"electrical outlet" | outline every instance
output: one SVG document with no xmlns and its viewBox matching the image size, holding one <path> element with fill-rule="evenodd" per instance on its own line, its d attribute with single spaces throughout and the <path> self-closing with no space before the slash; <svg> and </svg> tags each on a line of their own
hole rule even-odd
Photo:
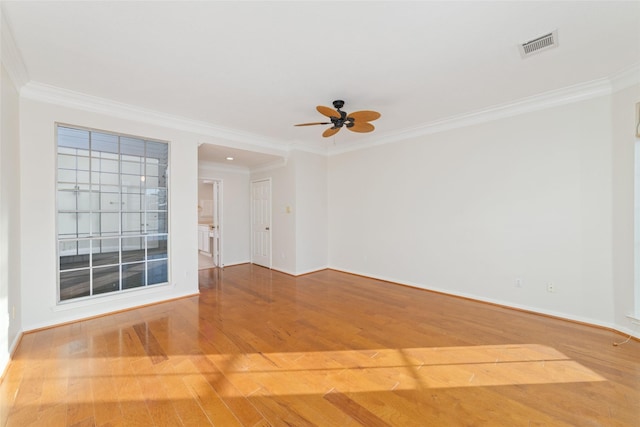
<svg viewBox="0 0 640 427">
<path fill-rule="evenodd" d="M 555 291 L 555 287 L 554 284 L 550 282 L 550 283 L 547 284 L 547 292 L 552 293 L 556 292 Z"/>
</svg>

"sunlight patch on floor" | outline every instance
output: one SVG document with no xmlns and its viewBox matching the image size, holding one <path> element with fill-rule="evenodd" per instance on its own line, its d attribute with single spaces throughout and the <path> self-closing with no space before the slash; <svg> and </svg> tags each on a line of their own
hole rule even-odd
<svg viewBox="0 0 640 427">
<path fill-rule="evenodd" d="M 604 378 L 552 348 L 533 344 L 523 345 L 472 346 L 466 347 L 351 350 L 296 353 L 264 353 L 240 355 L 209 355 L 222 368 L 231 382 L 240 385 L 241 392 L 275 394 L 322 394 L 336 386 L 343 392 L 362 392 L 392 390 L 410 390 L 436 388 L 476 387 L 530 384 L 544 384 L 605 381 Z"/>
<path fill-rule="evenodd" d="M 344 350 L 308 352 L 288 352 L 200 355 L 195 362 L 192 355 L 173 354 L 152 368 L 147 361 L 149 372 L 131 372 L 127 358 L 74 359 L 75 372 L 69 373 L 69 382 L 89 387 L 97 381 L 107 381 L 123 394 L 123 384 L 128 386 L 148 377 L 165 384 L 184 383 L 190 387 L 169 387 L 164 390 L 166 399 L 191 399 L 200 387 L 212 387 L 220 397 L 307 395 L 324 395 L 335 388 L 344 393 L 373 392 L 448 388 L 570 383 L 606 381 L 604 378 L 553 348 L 534 344 L 427 348 Z M 43 389 L 58 390 L 61 378 L 51 377 L 43 380 L 47 372 L 55 371 L 51 365 L 60 362 L 42 360 L 34 383 L 43 384 Z M 40 400 L 50 397 L 53 404 L 59 397 L 54 393 L 42 393 Z M 29 388 L 30 378 L 24 378 L 22 388 Z M 76 402 L 84 401 L 79 394 Z M 121 394 L 117 399 L 128 398 Z M 135 401 L 137 396 L 128 396 Z"/>
</svg>

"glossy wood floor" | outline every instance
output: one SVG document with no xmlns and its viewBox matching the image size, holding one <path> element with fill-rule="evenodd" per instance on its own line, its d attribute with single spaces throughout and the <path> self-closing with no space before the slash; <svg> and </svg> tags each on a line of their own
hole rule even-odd
<svg viewBox="0 0 640 427">
<path fill-rule="evenodd" d="M 0 387 L 3 410 L 0 425 L 19 426 L 356 426 L 640 426 L 640 343 L 634 341 L 615 347 L 611 343 L 625 338 L 604 330 L 337 272 L 324 271 L 297 278 L 249 265 L 200 271 L 201 295 L 27 334 L 23 338 Z"/>
</svg>

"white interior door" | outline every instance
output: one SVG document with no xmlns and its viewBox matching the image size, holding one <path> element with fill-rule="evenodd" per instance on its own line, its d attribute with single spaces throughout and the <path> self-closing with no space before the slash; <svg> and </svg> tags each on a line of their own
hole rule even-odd
<svg viewBox="0 0 640 427">
<path fill-rule="evenodd" d="M 251 182 L 251 196 L 252 240 L 252 263 L 271 268 L 271 179 L 256 181 Z"/>
</svg>

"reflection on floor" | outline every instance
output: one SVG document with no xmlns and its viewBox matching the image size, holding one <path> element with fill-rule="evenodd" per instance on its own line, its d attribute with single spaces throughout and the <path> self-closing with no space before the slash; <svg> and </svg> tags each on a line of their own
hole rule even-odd
<svg viewBox="0 0 640 427">
<path fill-rule="evenodd" d="M 401 426 L 566 427 L 570 426 L 639 427 L 640 394 L 640 342 L 633 340 L 618 346 L 610 345 L 624 337 L 606 329 L 330 270 L 295 276 L 248 264 L 198 271 L 199 294 L 23 334 L 0 383 L 0 427 L 109 426 L 367 426 L 384 427 Z"/>
<path fill-rule="evenodd" d="M 212 256 L 205 255 L 199 252 L 198 255 L 198 270 L 214 268 L 217 266 L 215 264 Z"/>
</svg>

